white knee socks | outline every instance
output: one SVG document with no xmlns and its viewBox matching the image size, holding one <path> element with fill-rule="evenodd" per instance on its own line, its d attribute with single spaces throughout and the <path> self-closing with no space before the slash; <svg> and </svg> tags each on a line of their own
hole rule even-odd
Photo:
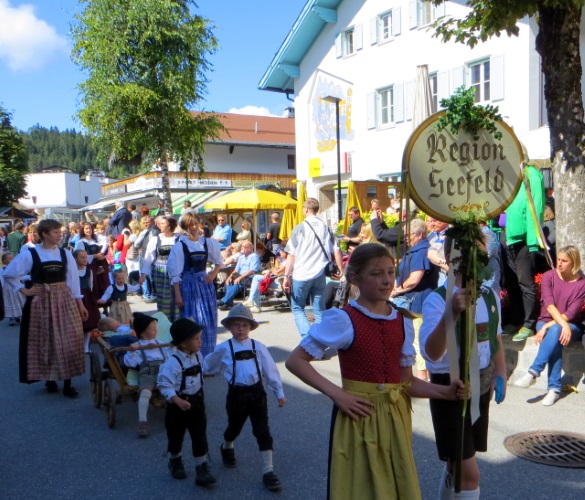
<svg viewBox="0 0 585 500">
<path fill-rule="evenodd" d="M 462 491 L 458 493 L 454 493 L 452 498 L 455 499 L 475 500 L 479 500 L 480 496 L 480 489 L 479 487 L 475 490 L 470 490 Z"/>
<path fill-rule="evenodd" d="M 150 399 L 152 395 L 151 390 L 147 389 L 143 389 L 140 394 L 138 402 L 138 406 L 139 422 L 147 422 L 147 415 L 149 404 Z"/>
<path fill-rule="evenodd" d="M 261 455 L 263 464 L 263 474 L 274 471 L 273 470 L 273 459 L 272 461 L 273 454 L 272 450 L 264 450 L 266 451 L 261 451 Z"/>
</svg>

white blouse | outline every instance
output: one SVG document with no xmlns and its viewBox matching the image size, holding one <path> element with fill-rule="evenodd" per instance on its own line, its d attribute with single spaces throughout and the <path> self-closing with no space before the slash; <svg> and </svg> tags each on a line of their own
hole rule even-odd
<svg viewBox="0 0 585 500">
<path fill-rule="evenodd" d="M 223 261 L 218 241 L 201 237 L 196 241 L 192 241 L 186 236 L 182 235 L 177 243 L 172 248 L 167 265 L 167 271 L 171 280 L 171 284 L 177 283 L 181 283 L 181 278 L 184 268 L 184 255 L 182 242 L 186 244 L 190 252 L 197 251 L 204 251 L 204 247 L 203 242 L 206 241 L 208 253 L 208 261 L 212 262 L 216 265 L 221 266 Z"/>
<path fill-rule="evenodd" d="M 26 275 L 30 275 L 33 265 L 33 261 L 31 251 L 26 251 L 18 254 L 5 269 L 4 276 L 7 284 L 17 291 L 25 286 L 20 282 Z M 72 293 L 73 298 L 77 299 L 82 297 L 80 290 L 79 276 L 76 262 L 69 250 L 65 250 L 67 262 L 66 283 Z M 37 245 L 36 250 L 40 258 L 41 262 L 54 261 L 61 261 L 61 256 L 59 247 L 57 246 L 49 250 L 42 247 L 42 245 Z"/>
<path fill-rule="evenodd" d="M 100 245 L 99 241 L 94 240 L 92 239 L 84 238 L 77 241 L 74 248 L 75 251 L 80 250 L 86 251 L 85 242 L 89 245 Z M 94 256 L 88 254 L 88 264 L 91 264 L 93 262 Z M 104 253 L 104 250 L 103 245 L 100 250 L 101 253 Z M 106 246 L 105 250 L 107 251 L 107 243 Z"/>
<path fill-rule="evenodd" d="M 173 245 L 175 244 L 176 238 L 175 234 L 169 237 L 165 236 L 162 232 L 156 237 L 152 237 L 148 240 L 148 244 L 142 261 L 141 274 L 149 274 L 151 267 L 157 259 L 157 243 L 160 239 L 160 246 Z"/>
<path fill-rule="evenodd" d="M 302 340 L 300 345 L 308 354 L 317 359 L 322 359 L 326 348 L 329 347 L 341 350 L 349 348 L 353 342 L 354 338 L 353 325 L 349 316 L 345 311 L 337 308 L 332 308 L 323 312 L 321 323 L 315 324 L 311 327 L 307 335 Z M 400 367 L 407 367 L 414 365 L 416 353 L 414 347 L 414 329 L 411 321 L 404 321 L 405 339 L 401 350 Z M 374 319 L 392 320 L 397 318 L 397 311 L 393 308 L 389 316 L 373 314 L 367 309 L 359 305 L 354 299 L 350 304 L 368 317 Z"/>
</svg>

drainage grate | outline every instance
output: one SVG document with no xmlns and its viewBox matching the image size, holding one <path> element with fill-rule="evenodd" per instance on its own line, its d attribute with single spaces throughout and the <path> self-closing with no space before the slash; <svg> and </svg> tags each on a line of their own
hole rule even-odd
<svg viewBox="0 0 585 500">
<path fill-rule="evenodd" d="M 534 462 L 542 464 L 568 468 L 585 468 L 585 435 L 581 434 L 552 431 L 532 431 L 513 435 L 506 438 L 504 444 L 507 450 L 518 457 Z"/>
</svg>

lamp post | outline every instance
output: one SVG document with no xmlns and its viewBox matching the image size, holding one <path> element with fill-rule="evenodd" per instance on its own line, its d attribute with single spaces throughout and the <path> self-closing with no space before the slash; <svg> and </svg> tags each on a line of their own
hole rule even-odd
<svg viewBox="0 0 585 500">
<path fill-rule="evenodd" d="M 336 139 L 337 161 L 337 189 L 338 217 L 338 221 L 343 220 L 342 208 L 341 185 L 341 161 L 340 138 L 340 123 L 339 104 L 341 100 L 339 97 L 331 96 L 326 96 L 321 99 L 327 102 L 335 104 L 336 126 Z"/>
</svg>

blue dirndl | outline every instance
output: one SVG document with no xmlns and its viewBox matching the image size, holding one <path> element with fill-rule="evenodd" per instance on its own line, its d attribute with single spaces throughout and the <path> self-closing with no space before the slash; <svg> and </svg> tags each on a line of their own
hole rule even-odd
<svg viewBox="0 0 585 500">
<path fill-rule="evenodd" d="M 182 275 L 182 281 L 180 287 L 184 305 L 185 306 L 179 309 L 181 318 L 188 318 L 203 326 L 201 352 L 204 357 L 214 351 L 216 343 L 217 331 L 217 316 L 216 293 L 214 283 L 205 283 L 206 272 L 189 270 L 185 269 Z"/>
</svg>

